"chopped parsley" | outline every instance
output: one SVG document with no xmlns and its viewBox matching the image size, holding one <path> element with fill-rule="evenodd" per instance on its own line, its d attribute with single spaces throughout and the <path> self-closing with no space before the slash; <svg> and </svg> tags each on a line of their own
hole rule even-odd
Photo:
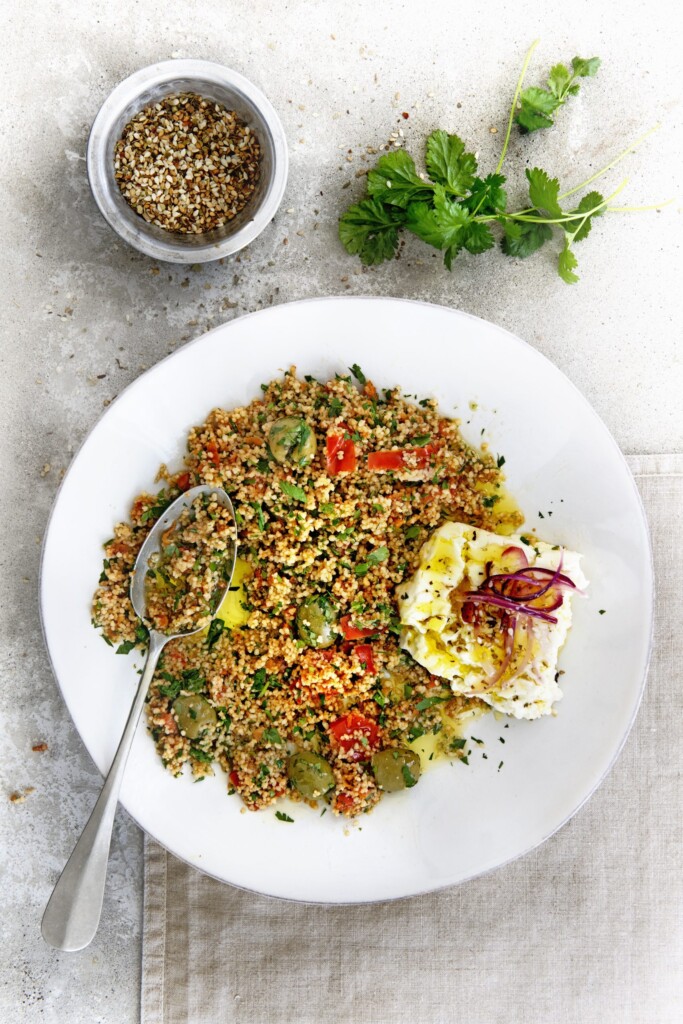
<svg viewBox="0 0 683 1024">
<path fill-rule="evenodd" d="M 446 696 L 436 696 L 424 698 L 416 705 L 416 709 L 419 711 L 425 710 L 437 704 L 446 702 L 451 699 L 451 695 Z"/>
<path fill-rule="evenodd" d="M 285 495 L 295 500 L 302 502 L 306 502 L 306 495 L 303 489 L 297 485 L 287 481 L 279 481 L 280 488 Z"/>
<path fill-rule="evenodd" d="M 129 653 L 136 647 L 137 641 L 125 641 L 119 645 L 115 653 L 125 655 Z"/>
<path fill-rule="evenodd" d="M 209 627 L 206 640 L 208 649 L 211 650 L 216 643 L 223 632 L 225 627 L 223 620 L 219 618 L 214 618 Z"/>
<path fill-rule="evenodd" d="M 358 364 L 353 364 L 349 369 L 353 375 L 363 388 L 367 382 L 367 378 L 366 377 L 361 369 Z"/>
<path fill-rule="evenodd" d="M 407 764 L 403 764 L 401 768 L 401 772 L 406 788 L 411 788 L 417 784 L 417 779 L 411 772 L 409 767 Z"/>
<path fill-rule="evenodd" d="M 365 576 L 371 566 L 375 566 L 386 560 L 389 555 L 389 549 L 385 546 L 380 546 L 369 553 L 365 562 L 358 563 L 353 570 L 357 576 Z"/>
<path fill-rule="evenodd" d="M 250 503 L 257 515 L 257 523 L 260 531 L 263 532 L 265 529 L 266 522 L 262 507 L 262 503 L 259 501 L 255 501 Z M 305 497 L 301 500 L 305 500 Z"/>
</svg>

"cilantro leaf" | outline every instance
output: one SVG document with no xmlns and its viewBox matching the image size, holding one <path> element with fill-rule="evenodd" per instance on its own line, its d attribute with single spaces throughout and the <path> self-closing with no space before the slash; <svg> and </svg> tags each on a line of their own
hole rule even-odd
<svg viewBox="0 0 683 1024">
<path fill-rule="evenodd" d="M 529 184 L 529 193 L 532 204 L 539 209 L 544 210 L 553 217 L 562 217 L 562 211 L 558 201 L 559 189 L 559 182 L 557 178 L 552 178 L 541 168 L 536 167 L 525 171 Z"/>
<path fill-rule="evenodd" d="M 471 187 L 474 181 L 477 168 L 477 161 L 474 154 L 465 152 L 465 143 L 456 135 L 450 134 L 443 130 L 436 130 L 428 137 L 426 145 L 426 165 L 428 173 L 434 182 L 446 187 L 458 196 L 463 196 Z"/>
<path fill-rule="evenodd" d="M 306 495 L 303 489 L 300 487 L 287 481 L 279 481 L 280 488 L 285 495 L 295 500 L 302 502 L 306 502 Z"/>
<path fill-rule="evenodd" d="M 507 179 L 501 174 L 490 174 L 483 179 L 478 177 L 474 179 L 469 195 L 463 203 L 471 213 L 476 212 L 483 215 L 504 212 L 507 204 L 507 192 L 501 187 Z"/>
<path fill-rule="evenodd" d="M 443 248 L 444 232 L 437 220 L 436 214 L 432 206 L 425 202 L 414 202 L 407 207 L 405 227 L 424 242 L 438 249 Z"/>
<path fill-rule="evenodd" d="M 504 253 L 512 257 L 525 258 L 531 255 L 539 249 L 553 236 L 552 228 L 547 224 L 539 223 L 507 221 L 504 226 L 504 236 L 500 243 Z"/>
<path fill-rule="evenodd" d="M 522 92 L 521 97 L 522 107 L 526 107 L 534 112 L 546 115 L 550 115 L 557 109 L 561 102 L 557 97 L 547 90 L 539 87 L 529 87 Z"/>
<path fill-rule="evenodd" d="M 367 382 L 367 378 L 361 369 L 359 365 L 354 363 L 349 369 L 353 375 L 363 388 Z"/>
<path fill-rule="evenodd" d="M 570 84 L 572 76 L 566 66 L 562 64 L 558 64 L 552 67 L 548 79 L 548 86 L 555 97 L 560 100 L 563 95 Z"/>
<path fill-rule="evenodd" d="M 592 191 L 582 198 L 577 208 L 570 212 L 578 214 L 584 214 L 591 210 L 596 211 L 587 218 L 583 217 L 578 217 L 574 220 L 564 222 L 563 225 L 564 230 L 573 235 L 573 241 L 581 241 L 588 235 L 591 229 L 593 217 L 602 215 L 603 210 L 595 208 L 604 202 L 603 196 L 596 191 Z"/>
<path fill-rule="evenodd" d="M 580 77 L 592 77 L 596 75 L 601 63 L 600 58 L 596 57 L 585 59 L 578 57 L 574 57 L 572 61 L 572 68 L 575 76 Z"/>
<path fill-rule="evenodd" d="M 515 117 L 516 123 L 525 131 L 529 133 L 544 128 L 551 127 L 554 123 L 550 113 L 556 109 L 559 104 L 558 100 L 544 90 L 537 88 L 530 88 L 523 91 L 520 97 L 521 106 Z M 550 109 L 544 110 L 544 106 Z"/>
<path fill-rule="evenodd" d="M 493 247 L 495 243 L 492 233 L 488 225 L 484 223 L 476 221 L 472 221 L 466 225 L 463 237 L 463 243 L 465 248 L 470 252 L 474 254 L 479 254 Z"/>
<path fill-rule="evenodd" d="M 367 185 L 370 196 L 392 206 L 404 208 L 412 201 L 431 197 L 433 186 L 418 176 L 413 159 L 405 150 L 396 150 L 381 157 L 374 169 L 368 173 Z"/>
<path fill-rule="evenodd" d="M 453 260 L 456 258 L 462 247 L 461 242 L 455 242 L 447 248 L 444 254 L 444 264 L 449 271 L 452 271 Z"/>
<path fill-rule="evenodd" d="M 280 811 L 276 811 L 275 814 L 276 819 L 285 822 L 290 823 L 294 823 L 294 819 L 285 813 Z"/>
<path fill-rule="evenodd" d="M 569 245 L 569 239 L 565 237 L 565 244 L 559 255 L 558 262 L 558 272 L 563 281 L 568 284 L 576 283 L 579 279 L 578 275 L 573 272 L 578 265 L 578 262 L 574 254 Z"/>
<path fill-rule="evenodd" d="M 351 255 L 358 255 L 364 265 L 375 265 L 394 257 L 398 246 L 398 231 L 403 219 L 402 213 L 396 209 L 386 207 L 377 200 L 367 199 L 346 209 L 339 223 L 339 239 Z"/>
<path fill-rule="evenodd" d="M 439 249 L 453 249 L 456 254 L 463 245 L 462 230 L 471 218 L 465 205 L 447 197 L 444 187 L 439 185 L 434 188 L 433 206 L 423 203 L 410 204 L 407 213 L 406 227 L 427 243 Z"/>
<path fill-rule="evenodd" d="M 452 259 L 457 254 L 464 243 L 463 231 L 470 220 L 469 212 L 463 204 L 448 198 L 442 189 L 436 188 L 434 198 L 435 218 L 443 233 L 443 246 L 446 250 L 445 261 L 450 271 Z"/>
</svg>

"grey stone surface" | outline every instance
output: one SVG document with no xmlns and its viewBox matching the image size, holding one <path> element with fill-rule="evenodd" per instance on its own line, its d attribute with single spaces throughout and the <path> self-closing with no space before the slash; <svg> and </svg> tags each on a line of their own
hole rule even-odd
<svg viewBox="0 0 683 1024">
<path fill-rule="evenodd" d="M 3 909 L 0 1021 L 124 1024 L 138 1020 L 141 923 L 141 836 L 122 812 L 117 823 L 102 927 L 92 947 L 77 955 L 58 954 L 43 947 L 38 930 L 41 910 L 96 797 L 100 780 L 75 733 L 51 675 L 40 633 L 37 598 L 40 543 L 61 473 L 107 403 L 144 369 L 205 329 L 267 304 L 327 293 L 399 295 L 455 306 L 502 324 L 535 345 L 564 370 L 602 415 L 625 450 L 663 452 L 682 448 L 680 315 L 680 16 L 674 3 L 496 2 L 281 2 L 119 0 L 115 5 L 39 0 L 9 7 L 4 27 L 2 149 L 0 167 L 5 253 L 0 291 L 4 324 L 0 394 L 2 532 L 1 650 L 3 751 L 0 820 Z M 83 159 L 88 128 L 108 90 L 138 67 L 171 56 L 203 56 L 237 68 L 262 87 L 280 111 L 290 143 L 291 173 L 285 200 L 275 221 L 245 255 L 199 269 L 158 265 L 123 246 L 99 217 L 88 190 Z M 398 262 L 365 272 L 336 241 L 337 213 L 362 192 L 365 148 L 382 144 L 400 127 L 415 154 L 429 129 L 440 126 L 457 131 L 476 148 L 484 168 L 495 167 L 514 84 L 527 45 L 542 36 L 528 81 L 537 84 L 550 64 L 578 53 L 603 57 L 603 70 L 560 115 L 558 128 L 510 145 L 511 192 L 521 192 L 524 166 L 539 162 L 571 185 L 586 178 L 658 120 L 663 127 L 606 179 L 613 189 L 628 175 L 624 204 L 676 199 L 664 212 L 605 216 L 580 248 L 582 283 L 570 288 L 559 282 L 547 250 L 523 264 L 496 253 L 460 257 L 451 276 L 425 247 L 408 241 Z M 24 804 L 10 805 L 10 792 L 34 786 Z M 50 744 L 46 754 L 30 751 L 40 739 Z"/>
</svg>

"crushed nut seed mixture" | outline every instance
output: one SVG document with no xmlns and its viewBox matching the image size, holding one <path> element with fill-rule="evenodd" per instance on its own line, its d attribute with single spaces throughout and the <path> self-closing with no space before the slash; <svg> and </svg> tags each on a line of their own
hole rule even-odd
<svg viewBox="0 0 683 1024">
<path fill-rule="evenodd" d="M 241 211 L 253 195 L 259 177 L 260 147 L 254 132 L 237 115 L 220 104 L 193 93 L 183 93 L 168 96 L 136 114 L 126 126 L 115 148 L 114 162 L 115 178 L 123 195 L 131 207 L 147 221 L 168 230 L 188 234 L 204 233 L 224 225 Z"/>
</svg>

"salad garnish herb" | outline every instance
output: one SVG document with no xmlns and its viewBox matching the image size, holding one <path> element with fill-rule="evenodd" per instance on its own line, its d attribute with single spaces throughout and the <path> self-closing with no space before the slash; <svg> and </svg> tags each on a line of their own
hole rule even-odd
<svg viewBox="0 0 683 1024">
<path fill-rule="evenodd" d="M 401 149 L 384 154 L 367 176 L 367 196 L 347 209 L 339 221 L 339 237 L 347 252 L 358 256 L 365 266 L 377 265 L 396 256 L 401 231 L 405 229 L 444 254 L 444 265 L 451 271 L 455 257 L 463 250 L 476 254 L 484 253 L 497 243 L 492 229 L 497 225 L 503 230 L 499 241 L 505 255 L 524 259 L 538 250 L 559 231 L 561 244 L 557 260 L 558 275 L 569 285 L 579 280 L 574 245 L 588 237 L 594 219 L 606 213 L 659 209 L 670 202 L 638 207 L 617 207 L 612 202 L 628 184 L 625 179 L 608 196 L 594 190 L 587 191 L 578 201 L 569 199 L 584 190 L 633 151 L 657 128 L 658 124 L 624 149 L 615 159 L 577 185 L 563 191 L 559 180 L 540 167 L 526 168 L 529 202 L 520 209 L 509 211 L 505 176 L 501 174 L 514 122 L 526 134 L 554 125 L 553 115 L 580 89 L 580 79 L 596 76 L 600 59 L 574 57 L 570 68 L 556 63 L 549 73 L 548 88 L 532 87 L 522 90 L 523 81 L 537 40 L 528 50 L 514 95 L 502 150 L 495 172 L 480 177 L 476 157 L 459 137 L 439 128 L 428 136 L 425 152 L 426 173 L 419 172 L 411 155 Z"/>
</svg>

